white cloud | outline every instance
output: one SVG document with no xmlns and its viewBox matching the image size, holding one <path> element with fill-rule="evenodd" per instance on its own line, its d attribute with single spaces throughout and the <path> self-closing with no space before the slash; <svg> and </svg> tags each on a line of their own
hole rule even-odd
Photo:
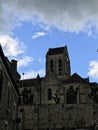
<svg viewBox="0 0 98 130">
<path fill-rule="evenodd" d="M 88 31 L 88 27 L 86 26 L 90 25 L 89 28 L 90 31 L 94 24 L 98 29 L 98 0 L 40 0 L 28 0 L 30 1 L 24 0 L 1 0 L 0 3 L 0 33 L 9 33 L 11 30 L 22 22 L 30 20 L 35 21 L 36 17 L 38 21 L 42 22 L 51 26 L 53 26 L 61 30 L 66 31 L 73 32 L 86 31 L 86 32 Z M 89 23 L 91 22 L 89 21 L 93 22 L 93 25 Z"/>
<path fill-rule="evenodd" d="M 0 35 L 0 43 L 2 47 L 4 50 L 4 52 L 6 56 L 16 56 L 25 52 L 23 50 L 24 46 L 23 43 L 18 40 L 17 38 L 15 39 L 14 39 L 11 37 L 7 35 Z"/>
<path fill-rule="evenodd" d="M 98 79 L 98 61 L 96 61 L 92 60 L 91 62 L 90 60 L 89 69 L 88 76 L 91 76 L 93 78 Z"/>
<path fill-rule="evenodd" d="M 36 32 L 32 37 L 32 39 L 35 39 L 42 36 L 45 36 L 47 34 L 44 32 Z"/>
<path fill-rule="evenodd" d="M 25 67 L 29 65 L 29 63 L 33 61 L 34 59 L 32 57 L 28 56 L 23 56 L 26 55 L 24 49 L 25 51 L 25 47 L 23 43 L 24 42 L 19 41 L 18 38 L 15 38 L 15 39 L 7 35 L 0 35 L 0 43 L 3 49 L 4 53 L 6 56 L 12 58 L 10 59 L 14 58 L 17 59 L 18 63 L 18 68 L 25 66 L 23 67 Z M 21 60 L 19 57 L 20 53 L 23 58 Z M 16 57 L 18 58 L 15 58 Z"/>
<path fill-rule="evenodd" d="M 24 65 L 24 67 L 28 66 L 28 64 L 34 60 L 33 58 L 29 56 L 25 56 L 23 59 L 19 59 L 18 62 L 18 68 L 23 67 Z"/>
<path fill-rule="evenodd" d="M 28 71 L 23 74 L 25 75 L 21 75 L 21 79 L 24 79 L 22 78 L 26 79 L 35 78 L 39 73 L 40 77 L 45 75 L 45 70 L 43 69 L 39 69 L 41 70 L 33 71 L 35 70 L 31 71 Z"/>
</svg>

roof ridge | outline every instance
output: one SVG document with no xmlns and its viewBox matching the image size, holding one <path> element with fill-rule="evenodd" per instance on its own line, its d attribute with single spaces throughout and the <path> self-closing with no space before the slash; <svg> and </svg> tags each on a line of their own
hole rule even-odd
<svg viewBox="0 0 98 130">
<path fill-rule="evenodd" d="M 84 83 L 82 82 L 87 83 L 88 83 L 86 80 L 76 73 L 73 74 L 73 75 L 68 78 L 65 82 L 67 83 L 74 82 L 79 82 L 77 81 Z"/>
<path fill-rule="evenodd" d="M 49 48 L 47 52 L 48 55 L 58 54 L 63 53 L 65 48 L 67 48 L 67 44 L 66 46 L 53 48 Z"/>
</svg>

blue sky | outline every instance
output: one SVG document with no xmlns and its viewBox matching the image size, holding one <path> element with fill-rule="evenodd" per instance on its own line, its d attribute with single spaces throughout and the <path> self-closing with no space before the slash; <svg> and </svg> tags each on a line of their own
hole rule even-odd
<svg viewBox="0 0 98 130">
<path fill-rule="evenodd" d="M 45 76 L 45 64 L 46 58 L 45 60 L 46 53 L 49 48 L 61 47 L 67 45 L 71 64 L 71 74 L 75 73 L 75 72 L 79 74 L 82 78 L 89 77 L 92 82 L 98 82 L 98 51 L 97 53 L 98 45 L 98 1 L 96 0 L 69 0 L 13 0 L 1 0 L 0 3 L 0 42 L 3 48 L 5 54 L 10 60 L 14 59 L 18 60 L 18 72 L 22 75 L 24 72 L 24 78 L 31 78 L 35 77 L 39 72 L 40 76 Z"/>
</svg>

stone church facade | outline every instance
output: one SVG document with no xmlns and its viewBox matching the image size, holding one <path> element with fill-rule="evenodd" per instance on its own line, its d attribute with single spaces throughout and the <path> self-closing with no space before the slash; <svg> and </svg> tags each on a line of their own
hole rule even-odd
<svg viewBox="0 0 98 130">
<path fill-rule="evenodd" d="M 93 82 L 89 82 L 89 78 L 83 78 L 79 75 L 77 73 L 71 74 L 70 60 L 69 58 L 67 46 L 63 46 L 65 47 L 51 48 L 49 49 L 46 55 L 46 73 L 44 77 L 40 77 L 38 74 L 36 78 L 29 79 L 25 79 L 20 81 L 20 89 L 19 87 L 20 96 L 19 117 L 21 118 L 21 122 L 19 125 L 19 130 L 70 130 L 83 128 L 84 129 L 91 129 L 93 130 L 93 128 L 98 122 L 98 91 L 98 84 Z"/>
</svg>

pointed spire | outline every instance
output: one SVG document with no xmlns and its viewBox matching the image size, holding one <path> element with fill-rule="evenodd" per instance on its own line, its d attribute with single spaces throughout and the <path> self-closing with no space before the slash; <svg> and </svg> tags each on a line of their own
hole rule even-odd
<svg viewBox="0 0 98 130">
<path fill-rule="evenodd" d="M 36 78 L 39 79 L 40 79 L 40 77 L 38 73 Z"/>
</svg>

